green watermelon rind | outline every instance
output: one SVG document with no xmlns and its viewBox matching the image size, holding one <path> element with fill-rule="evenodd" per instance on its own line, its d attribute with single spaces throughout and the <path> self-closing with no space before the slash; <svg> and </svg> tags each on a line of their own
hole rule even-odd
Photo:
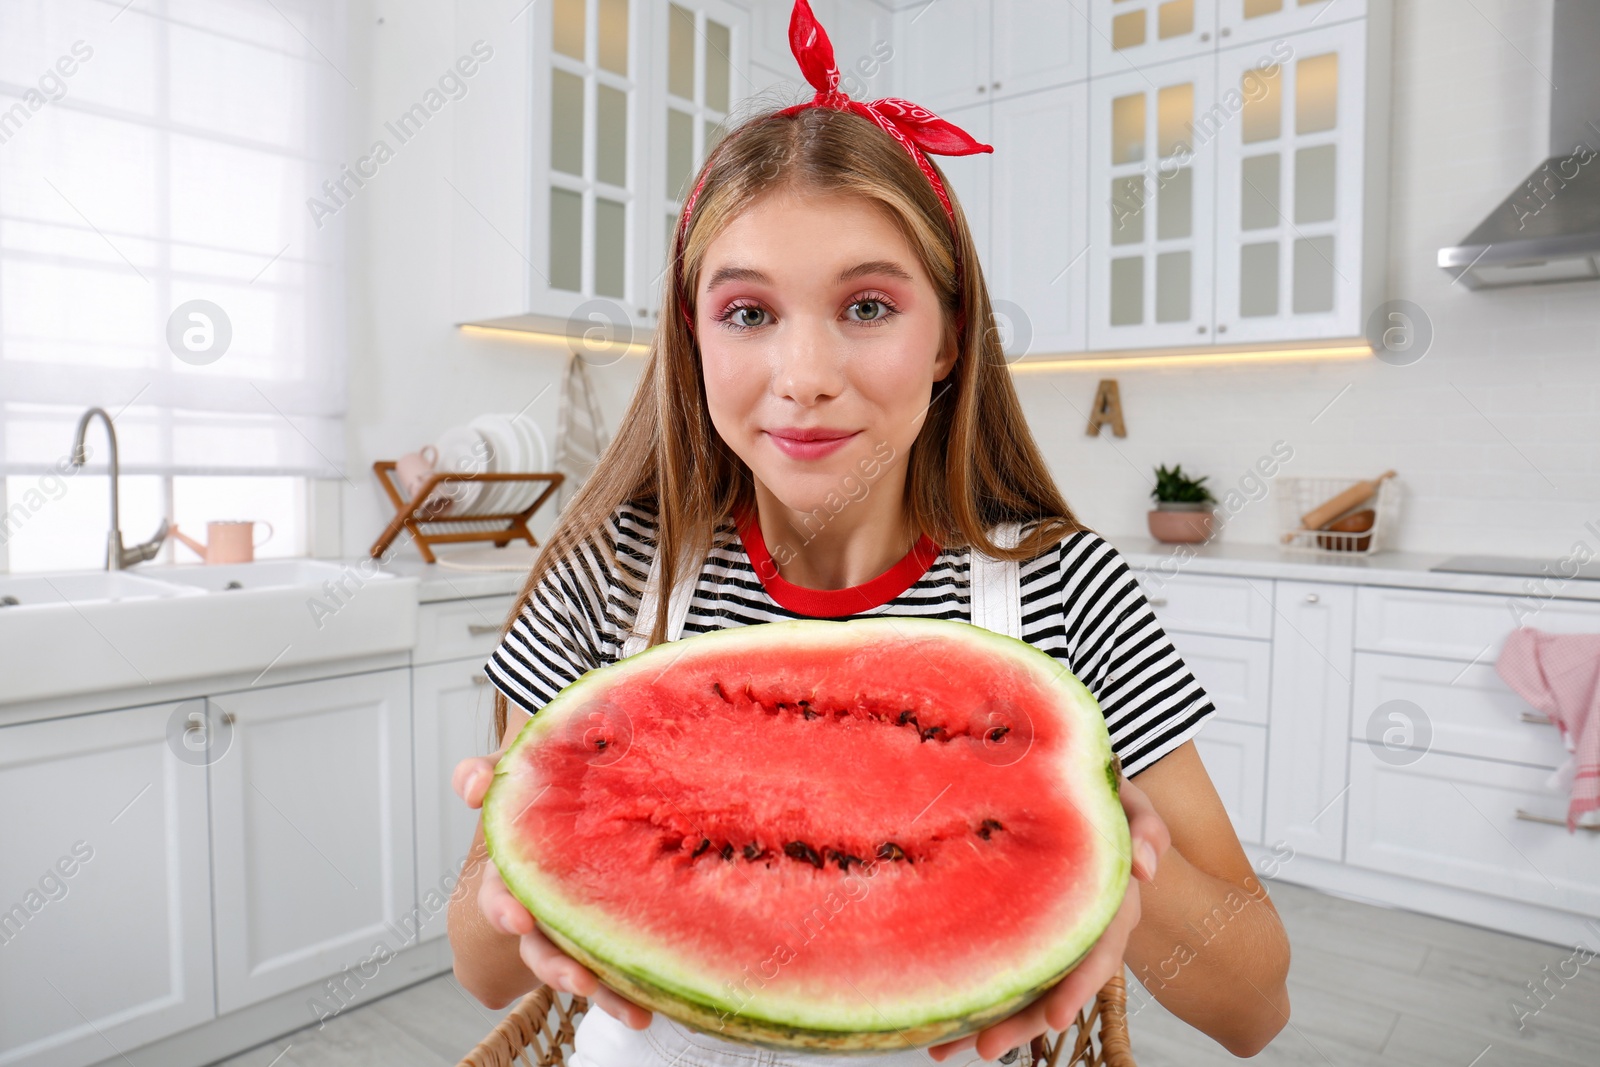
<svg viewBox="0 0 1600 1067">
<path fill-rule="evenodd" d="M 602 981 L 642 1004 L 700 1029 L 775 1048 L 813 1047 L 843 1050 L 890 1047 L 953 1039 L 1016 1011 L 1075 967 L 1095 944 L 1121 905 L 1130 875 L 1131 839 L 1117 789 L 1117 774 L 1108 729 L 1097 701 L 1080 680 L 1052 657 L 1025 642 L 962 621 L 876 616 L 843 621 L 806 619 L 724 629 L 654 646 L 577 677 L 525 724 L 500 761 L 482 807 L 486 847 L 508 889 L 528 909 L 554 944 L 593 970 Z M 747 643 L 755 653 L 789 635 L 795 643 L 831 642 L 835 628 L 855 641 L 951 637 L 950 627 L 962 627 L 961 642 L 979 644 L 1029 670 L 1041 683 L 1063 689 L 1074 709 L 1077 765 L 1063 775 L 1076 804 L 1110 847 L 1090 850 L 1102 867 L 1096 880 L 1104 887 L 1091 911 L 1078 913 L 1074 934 L 1021 964 L 1006 982 L 968 989 L 940 1000 L 862 1004 L 850 1008 L 799 1002 L 788 1004 L 770 994 L 763 998 L 762 1015 L 721 995 L 716 981 L 683 966 L 673 952 L 643 939 L 629 938 L 612 916 L 598 908 L 567 899 L 533 862 L 500 855 L 501 822 L 518 813 L 501 811 L 501 784 L 520 749 L 561 724 L 563 708 L 581 705 L 592 693 L 622 682 L 624 674 L 667 666 L 691 641 L 699 648 Z"/>
</svg>

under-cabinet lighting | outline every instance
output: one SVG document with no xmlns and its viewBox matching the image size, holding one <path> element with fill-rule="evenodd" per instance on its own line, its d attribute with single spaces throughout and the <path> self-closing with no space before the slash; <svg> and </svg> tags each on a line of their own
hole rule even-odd
<svg viewBox="0 0 1600 1067">
<path fill-rule="evenodd" d="M 1127 369 L 1156 367 L 1275 362 L 1300 362 L 1366 359 L 1374 355 L 1371 347 L 1364 344 L 1293 349 L 1265 349 L 1210 352 L 1181 352 L 1143 356 L 1124 356 L 1021 360 L 1010 365 L 1013 371 L 1053 371 Z"/>
<path fill-rule="evenodd" d="M 476 335 L 485 335 L 504 338 L 513 338 L 524 342 L 570 346 L 575 339 L 564 333 L 484 326 L 472 324 L 460 324 L 459 328 L 464 332 Z M 622 341 L 610 342 L 596 341 L 590 347 L 590 351 L 597 354 L 605 352 L 614 347 L 623 348 L 627 354 L 645 354 L 651 349 L 648 344 Z"/>
</svg>

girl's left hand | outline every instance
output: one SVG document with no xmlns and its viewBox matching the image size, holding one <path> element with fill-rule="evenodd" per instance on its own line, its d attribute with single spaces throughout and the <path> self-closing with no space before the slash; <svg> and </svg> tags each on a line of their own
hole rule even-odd
<svg viewBox="0 0 1600 1067">
<path fill-rule="evenodd" d="M 1017 1013 L 969 1036 L 929 1048 L 930 1057 L 941 1062 L 957 1051 L 973 1048 L 984 1060 L 997 1060 L 1003 1053 L 1048 1032 L 1066 1030 L 1080 1010 L 1110 979 L 1122 973 L 1127 942 L 1140 917 L 1139 880 L 1153 883 L 1158 862 L 1172 843 L 1169 831 L 1146 794 L 1120 775 L 1120 797 L 1129 823 L 1133 852 L 1133 872 L 1121 907 L 1088 955 L 1063 979 Z"/>
</svg>

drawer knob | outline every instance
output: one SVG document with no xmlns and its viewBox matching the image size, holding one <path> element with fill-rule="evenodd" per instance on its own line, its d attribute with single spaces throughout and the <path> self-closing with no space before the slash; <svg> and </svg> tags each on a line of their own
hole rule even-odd
<svg viewBox="0 0 1600 1067">
<path fill-rule="evenodd" d="M 1168 602 L 1166 598 L 1162 597 L 1152 597 L 1148 599 L 1149 605 L 1153 607 L 1162 607 L 1166 606 Z"/>
<path fill-rule="evenodd" d="M 1554 721 L 1546 716 L 1533 712 L 1523 711 L 1520 716 L 1520 721 L 1525 723 L 1545 725 L 1554 725 Z"/>
<path fill-rule="evenodd" d="M 468 624 L 468 631 L 470 636 L 481 636 L 498 635 L 501 628 L 499 624 Z"/>
<path fill-rule="evenodd" d="M 475 686 L 483 686 L 489 684 L 489 679 L 484 675 L 480 674 L 471 676 L 471 684 Z"/>
<path fill-rule="evenodd" d="M 1309 604 L 1315 604 L 1320 602 L 1320 595 L 1314 592 L 1305 594 L 1305 602 Z"/>
</svg>

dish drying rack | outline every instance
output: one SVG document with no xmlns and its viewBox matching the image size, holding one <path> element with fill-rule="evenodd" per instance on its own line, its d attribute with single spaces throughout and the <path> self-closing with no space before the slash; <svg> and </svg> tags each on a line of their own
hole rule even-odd
<svg viewBox="0 0 1600 1067">
<path fill-rule="evenodd" d="M 527 526 L 527 521 L 563 483 L 565 475 L 558 472 L 434 472 L 411 499 L 406 500 L 395 480 L 396 461 L 383 460 L 373 463 L 374 471 L 397 512 L 370 551 L 371 558 L 380 558 L 404 531 L 409 532 L 426 563 L 437 562 L 432 545 L 489 541 L 499 548 L 519 539 L 535 547 L 539 543 Z M 433 496 L 440 486 L 458 482 L 545 482 L 545 488 L 526 506 L 516 511 L 458 513 L 444 510 L 450 499 L 448 495 Z"/>
</svg>

